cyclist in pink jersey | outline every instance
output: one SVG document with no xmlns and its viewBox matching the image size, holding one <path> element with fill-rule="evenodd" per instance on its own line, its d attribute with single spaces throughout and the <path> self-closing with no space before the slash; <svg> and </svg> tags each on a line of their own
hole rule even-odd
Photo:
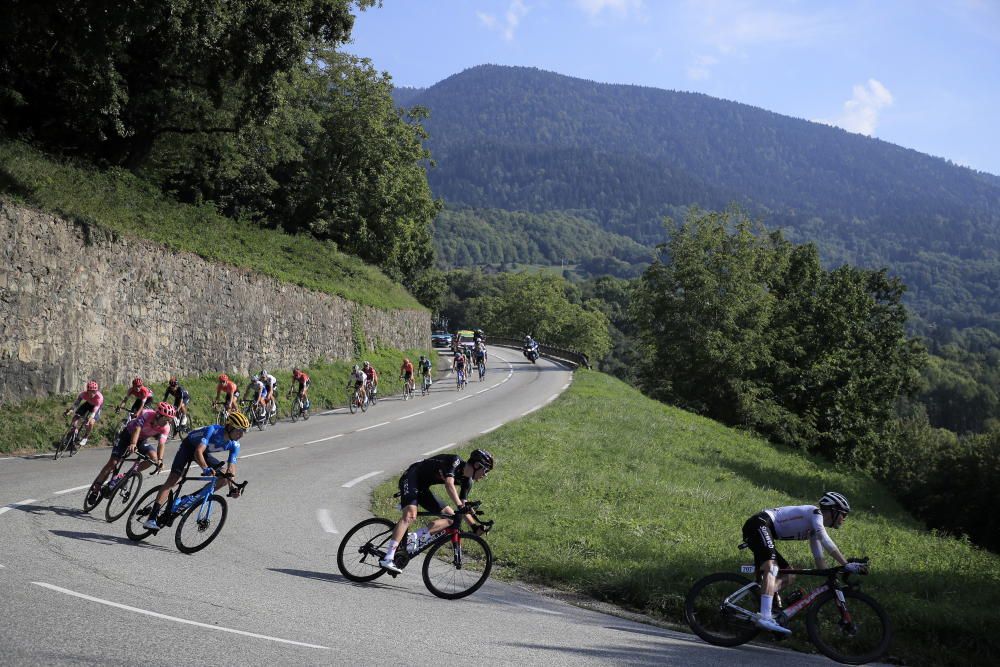
<svg viewBox="0 0 1000 667">
<path fill-rule="evenodd" d="M 141 449 L 142 453 L 156 462 L 157 466 L 162 466 L 165 444 L 169 435 L 169 422 L 177 415 L 174 407 L 168 403 L 160 402 L 156 410 L 150 409 L 143 410 L 125 426 L 113 448 L 110 457 L 96 477 L 88 494 L 89 504 L 96 504 L 100 490 L 106 478 L 125 457 Z M 144 461 L 140 464 L 139 471 L 145 470 L 150 464 Z M 158 444 L 146 443 L 147 439 L 156 437 Z"/>
<path fill-rule="evenodd" d="M 92 380 L 87 383 L 85 390 L 79 394 L 72 406 L 64 412 L 64 417 L 75 411 L 76 415 L 71 423 L 71 427 L 75 427 L 79 420 L 85 418 L 84 432 L 80 440 L 80 446 L 85 446 L 94 425 L 99 418 L 104 400 L 103 396 L 99 390 L 99 384 Z"/>
</svg>

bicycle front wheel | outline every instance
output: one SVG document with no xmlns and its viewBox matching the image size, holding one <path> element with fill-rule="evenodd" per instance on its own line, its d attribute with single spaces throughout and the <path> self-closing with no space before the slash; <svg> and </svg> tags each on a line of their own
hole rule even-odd
<svg viewBox="0 0 1000 667">
<path fill-rule="evenodd" d="M 351 414 L 355 414 L 357 412 L 359 401 L 358 395 L 356 393 L 348 394 L 348 404 Z"/>
<path fill-rule="evenodd" d="M 71 428 L 63 437 L 57 445 L 53 460 L 58 460 L 58 459 L 62 452 L 69 448 L 75 437 L 74 433 Z"/>
<path fill-rule="evenodd" d="M 142 475 L 138 473 L 131 473 L 120 481 L 108 500 L 105 513 L 107 522 L 113 523 L 123 516 L 137 499 L 142 485 Z"/>
<path fill-rule="evenodd" d="M 739 610 L 724 604 L 725 600 L 752 582 L 748 579 L 732 573 L 717 573 L 705 577 L 695 583 L 687 594 L 685 601 L 685 617 L 692 630 L 697 635 L 710 644 L 727 647 L 737 646 L 751 641 L 760 631 L 749 617 L 759 609 L 759 586 L 755 586 L 734 599 L 730 600 L 730 604 L 737 605 Z"/>
<path fill-rule="evenodd" d="M 227 517 L 227 502 L 223 497 L 213 493 L 205 502 L 196 502 L 185 510 L 175 533 L 175 544 L 180 551 L 186 554 L 192 554 L 206 547 L 217 537 L 223 526 Z"/>
<path fill-rule="evenodd" d="M 887 614 L 878 602 L 869 596 L 857 590 L 843 590 L 844 604 L 840 603 L 834 591 L 827 591 L 813 603 L 807 612 L 806 623 L 810 641 L 827 657 L 845 664 L 864 664 L 878 659 L 888 651 L 892 638 L 891 625 Z"/>
<path fill-rule="evenodd" d="M 348 579 L 355 582 L 367 582 L 377 578 L 387 571 L 377 563 L 387 552 L 387 543 L 391 537 L 395 524 L 387 519 L 372 518 L 363 521 L 356 525 L 345 535 L 338 549 L 337 562 L 340 572 Z"/>
<path fill-rule="evenodd" d="M 147 492 L 141 498 L 133 507 L 127 519 L 126 526 L 126 532 L 129 539 L 136 541 L 140 541 L 149 536 L 153 532 L 143 527 L 143 523 L 149 518 L 151 511 L 157 495 L 161 488 L 160 484 Z"/>
<path fill-rule="evenodd" d="M 301 402 L 297 399 L 292 405 L 289 415 L 293 423 L 297 422 L 301 409 Z"/>
<path fill-rule="evenodd" d="M 439 541 L 430 548 L 424 560 L 422 571 L 423 579 L 426 586 L 434 595 L 446 599 L 457 599 L 470 595 L 481 587 L 489 576 L 492 567 L 493 557 L 488 543 L 482 538 L 472 533 L 461 532 L 457 541 L 450 537 Z"/>
</svg>

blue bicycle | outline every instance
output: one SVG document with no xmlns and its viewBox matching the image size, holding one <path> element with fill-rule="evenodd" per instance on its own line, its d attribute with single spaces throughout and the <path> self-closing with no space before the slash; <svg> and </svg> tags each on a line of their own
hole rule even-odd
<svg viewBox="0 0 1000 667">
<path fill-rule="evenodd" d="M 228 510 L 226 499 L 215 493 L 215 485 L 220 477 L 232 479 L 233 474 L 225 473 L 218 476 L 187 476 L 190 462 L 177 487 L 171 491 L 157 521 L 162 528 L 169 528 L 179 516 L 180 521 L 175 533 L 175 544 L 182 553 L 192 554 L 206 547 L 218 536 L 225 522 Z M 156 531 L 145 528 L 143 524 L 149 516 L 158 493 L 162 487 L 158 486 L 146 493 L 134 507 L 127 521 L 126 533 L 132 541 L 141 541 Z M 196 493 L 182 496 L 180 492 L 184 482 L 194 480 L 208 482 Z M 229 496 L 233 497 L 236 490 L 241 495 L 247 484 L 245 480 L 240 484 L 232 484 Z"/>
</svg>

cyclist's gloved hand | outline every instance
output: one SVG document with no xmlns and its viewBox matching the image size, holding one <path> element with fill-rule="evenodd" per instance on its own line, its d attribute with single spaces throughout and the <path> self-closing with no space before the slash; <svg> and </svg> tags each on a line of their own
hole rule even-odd
<svg viewBox="0 0 1000 667">
<path fill-rule="evenodd" d="M 846 572 L 854 574 L 864 573 L 867 572 L 867 566 L 865 563 L 853 562 L 845 564 L 844 568 Z"/>
<path fill-rule="evenodd" d="M 213 476 L 215 475 L 215 471 L 212 467 L 207 467 L 203 469 L 203 475 L 206 476 Z"/>
</svg>

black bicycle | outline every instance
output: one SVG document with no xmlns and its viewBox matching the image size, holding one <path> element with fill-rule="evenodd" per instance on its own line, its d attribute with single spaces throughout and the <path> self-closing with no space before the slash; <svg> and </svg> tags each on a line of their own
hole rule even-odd
<svg viewBox="0 0 1000 667">
<path fill-rule="evenodd" d="M 308 420 L 309 416 L 309 401 L 304 399 L 297 394 L 295 399 L 292 403 L 289 410 L 289 416 L 294 424 L 299 419 Z"/>
<path fill-rule="evenodd" d="M 121 459 L 100 489 L 100 493 L 93 496 L 89 488 L 84 499 L 83 508 L 84 512 L 89 512 L 99 505 L 106 498 L 107 502 L 105 513 L 106 520 L 111 524 L 116 521 L 127 512 L 137 498 L 142 486 L 143 476 L 139 468 L 144 461 L 155 466 L 149 476 L 155 475 L 160 469 L 154 461 L 140 452 L 136 452 L 136 459 Z M 122 472 L 124 464 L 129 461 L 133 464 L 126 472 Z"/>
<path fill-rule="evenodd" d="M 71 421 L 70 426 L 64 435 L 56 445 L 53 460 L 57 460 L 63 452 L 67 452 L 70 457 L 74 455 L 78 449 L 81 438 L 80 432 L 89 419 L 92 413 L 87 411 L 82 417 L 75 415 Z"/>
<path fill-rule="evenodd" d="M 835 661 L 847 664 L 862 664 L 876 660 L 887 652 L 892 640 L 892 628 L 887 614 L 878 602 L 860 591 L 860 583 L 841 566 L 825 569 L 782 569 L 779 574 L 825 577 L 827 581 L 795 601 L 779 606 L 776 621 L 784 626 L 802 611 L 806 612 L 806 628 L 810 642 L 822 653 Z M 733 647 L 749 642 L 763 631 L 754 624 L 759 606 L 760 583 L 740 575 L 728 572 L 709 575 L 693 585 L 685 599 L 685 617 L 692 630 L 705 641 L 718 646 Z M 755 571 L 754 565 L 743 565 L 741 571 L 749 574 Z M 868 558 L 850 560 L 867 564 Z"/>
<path fill-rule="evenodd" d="M 227 517 L 228 509 L 226 499 L 214 493 L 216 482 L 220 476 L 231 480 L 234 476 L 228 472 L 217 476 L 186 476 L 191 463 L 189 462 L 182 478 L 176 488 L 172 489 L 157 520 L 161 530 L 171 526 L 179 516 L 180 522 L 175 533 L 175 544 L 180 551 L 186 554 L 192 554 L 208 546 L 220 533 Z M 133 508 L 126 525 L 126 532 L 130 540 L 141 541 L 150 535 L 158 532 L 145 527 L 144 523 L 150 516 L 153 504 L 162 487 L 161 484 L 147 492 Z M 184 482 L 192 480 L 206 481 L 205 486 L 195 493 L 182 496 L 179 491 Z M 246 481 L 232 486 L 228 495 L 234 497 L 234 490 L 242 494 L 247 484 Z"/>
<path fill-rule="evenodd" d="M 412 552 L 406 548 L 407 540 L 396 551 L 393 562 L 402 570 L 416 557 L 426 551 L 422 569 L 422 578 L 429 591 L 443 599 L 458 599 L 472 594 L 484 584 L 492 569 L 493 555 L 488 543 L 478 534 L 460 529 L 463 514 L 470 513 L 478 518 L 477 509 L 481 503 L 477 501 L 468 503 L 453 515 L 419 511 L 418 515 L 451 519 L 453 523 L 423 544 L 416 546 Z M 338 568 L 345 577 L 354 582 L 372 581 L 388 572 L 393 578 L 398 574 L 381 567 L 378 562 L 387 554 L 387 543 L 391 537 L 395 523 L 385 518 L 371 518 L 361 522 L 348 531 L 340 545 L 337 556 Z M 484 533 L 493 527 L 493 521 L 481 522 Z"/>
</svg>

